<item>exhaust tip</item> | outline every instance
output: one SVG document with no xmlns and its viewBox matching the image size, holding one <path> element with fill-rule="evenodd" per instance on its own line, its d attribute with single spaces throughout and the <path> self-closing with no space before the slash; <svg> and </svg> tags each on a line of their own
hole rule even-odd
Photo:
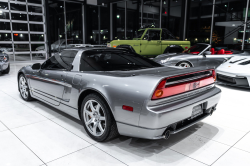
<svg viewBox="0 0 250 166">
<path fill-rule="evenodd" d="M 164 139 L 168 139 L 170 136 L 170 130 L 167 130 L 164 135 Z"/>
</svg>

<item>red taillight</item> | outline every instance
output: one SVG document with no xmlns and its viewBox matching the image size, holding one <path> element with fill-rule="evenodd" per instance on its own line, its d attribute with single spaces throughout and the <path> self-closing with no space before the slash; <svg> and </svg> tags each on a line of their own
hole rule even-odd
<svg viewBox="0 0 250 166">
<path fill-rule="evenodd" d="M 170 77 L 161 81 L 154 92 L 153 97 L 152 95 L 152 100 L 163 98 L 179 94 L 189 91 L 197 89 L 211 84 L 215 82 L 216 78 L 216 74 L 214 70 L 209 70 L 213 73 L 209 76 L 204 78 L 198 79 L 195 80 L 182 83 L 179 83 L 171 85 L 165 86 L 166 83 L 168 79 L 176 77 L 185 76 L 183 75 L 171 77 Z M 195 73 L 184 74 L 186 75 L 198 73 L 199 72 L 195 72 Z M 202 71 L 200 72 L 204 72 L 206 71 Z"/>
<path fill-rule="evenodd" d="M 216 74 L 215 70 L 212 70 L 212 75 L 214 79 L 214 81 L 216 81 L 216 77 L 217 79 Z"/>
<path fill-rule="evenodd" d="M 123 104 L 122 109 L 125 110 L 133 112 L 133 107 L 128 106 L 124 105 Z"/>
</svg>

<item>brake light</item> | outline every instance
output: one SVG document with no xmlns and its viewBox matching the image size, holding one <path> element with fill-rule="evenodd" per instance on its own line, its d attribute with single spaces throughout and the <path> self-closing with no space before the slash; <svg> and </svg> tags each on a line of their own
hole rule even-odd
<svg viewBox="0 0 250 166">
<path fill-rule="evenodd" d="M 179 94 L 194 90 L 200 88 L 214 83 L 216 79 L 216 74 L 215 70 L 208 70 L 204 71 L 200 71 L 202 72 L 211 71 L 211 75 L 202 78 L 184 82 L 178 83 L 172 85 L 168 85 L 166 86 L 168 79 L 173 78 L 189 75 L 197 73 L 199 73 L 200 72 L 190 73 L 186 74 L 172 77 L 167 78 L 161 81 L 156 88 L 153 94 L 152 99 L 153 100 L 168 97 Z"/>
<path fill-rule="evenodd" d="M 217 78 L 216 75 L 216 71 L 214 70 L 212 70 L 212 75 L 214 79 L 215 82 Z"/>
</svg>

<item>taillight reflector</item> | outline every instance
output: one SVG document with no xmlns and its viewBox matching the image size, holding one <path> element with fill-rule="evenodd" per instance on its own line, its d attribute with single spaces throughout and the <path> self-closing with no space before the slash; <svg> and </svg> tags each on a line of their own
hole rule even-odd
<svg viewBox="0 0 250 166">
<path fill-rule="evenodd" d="M 133 107 L 128 106 L 124 105 L 123 104 L 122 109 L 125 110 L 133 112 Z"/>
<path fill-rule="evenodd" d="M 214 79 L 215 82 L 216 80 L 217 79 L 215 70 L 213 70 L 212 73 L 212 75 Z"/>
<path fill-rule="evenodd" d="M 154 92 L 153 97 L 152 95 L 152 100 L 163 98 L 179 94 L 189 91 L 197 89 L 211 84 L 215 82 L 216 78 L 216 73 L 213 69 L 212 71 L 212 75 L 211 75 L 208 77 L 192 81 L 185 82 L 172 85 L 168 85 L 166 88 L 165 85 L 166 83 L 168 78 L 161 81 Z M 177 77 L 179 76 L 175 76 L 173 77 Z M 192 74 L 194 73 L 189 73 Z"/>
</svg>

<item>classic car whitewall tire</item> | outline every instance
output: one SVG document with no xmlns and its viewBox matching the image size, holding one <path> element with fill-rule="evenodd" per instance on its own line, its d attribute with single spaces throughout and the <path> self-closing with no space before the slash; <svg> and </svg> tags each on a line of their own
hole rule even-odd
<svg viewBox="0 0 250 166">
<path fill-rule="evenodd" d="M 31 97 L 27 81 L 24 75 L 22 73 L 19 77 L 18 81 L 19 91 L 22 98 L 27 101 L 31 101 L 33 98 Z"/>
<path fill-rule="evenodd" d="M 117 130 L 116 123 L 109 107 L 103 99 L 97 94 L 92 93 L 94 94 L 90 94 L 85 97 L 82 103 L 81 110 L 81 120 L 86 131 L 90 137 L 96 141 L 100 142 L 107 141 L 119 135 Z"/>
</svg>

